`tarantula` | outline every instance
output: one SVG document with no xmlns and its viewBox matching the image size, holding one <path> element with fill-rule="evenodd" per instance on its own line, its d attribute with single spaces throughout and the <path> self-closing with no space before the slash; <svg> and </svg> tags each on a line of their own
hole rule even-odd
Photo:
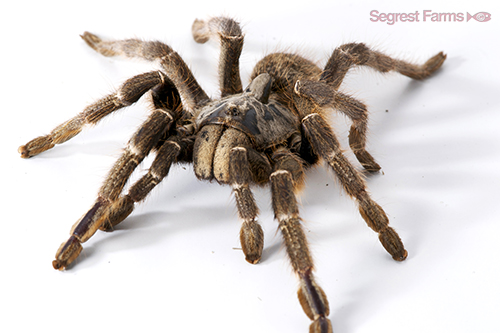
<svg viewBox="0 0 500 333">
<path fill-rule="evenodd" d="M 399 236 L 390 226 L 385 211 L 369 196 L 362 174 L 345 158 L 337 139 L 326 119 L 326 112 L 333 108 L 353 120 L 349 135 L 349 144 L 357 159 L 368 172 L 376 172 L 381 168 L 365 149 L 368 113 L 365 104 L 338 90 L 349 68 L 362 65 L 368 66 L 380 72 L 396 71 L 413 79 L 424 79 L 440 68 L 447 56 L 440 52 L 420 66 L 391 58 L 360 43 L 345 44 L 335 49 L 323 69 L 297 54 L 273 53 L 266 56 L 255 65 L 248 88 L 243 89 L 239 72 L 239 61 L 244 37 L 238 23 L 227 17 L 215 17 L 207 21 L 195 20 L 192 30 L 195 41 L 202 44 L 213 38 L 220 42 L 219 82 L 222 97 L 213 100 L 205 93 L 182 58 L 169 46 L 161 42 L 132 39 L 117 41 L 106 41 L 86 31 L 81 37 L 88 45 L 104 56 L 118 55 L 158 62 L 162 69 L 138 75 L 129 79 L 115 92 L 86 107 L 83 112 L 55 128 L 50 134 L 36 138 L 18 149 L 22 158 L 29 158 L 68 140 L 78 134 L 86 124 L 94 124 L 113 112 L 134 103 L 149 91 L 153 107 L 148 119 L 142 124 L 108 174 L 92 207 L 74 224 L 68 240 L 58 249 L 53 265 L 54 269 L 63 270 L 77 258 L 84 244 L 98 229 L 110 231 L 133 211 L 135 204 L 143 201 L 150 191 L 167 176 L 172 163 L 193 163 L 196 178 L 230 185 L 235 196 L 237 209 L 242 222 L 240 240 L 245 259 L 254 265 L 259 262 L 263 248 L 263 230 L 257 221 L 258 209 L 251 190 L 252 185 L 271 185 L 272 205 L 292 267 L 300 282 L 298 297 L 303 310 L 312 321 L 310 332 L 320 333 L 332 332 L 327 297 L 313 278 L 313 263 L 299 215 L 296 194 L 304 183 L 305 170 L 323 160 L 331 167 L 347 194 L 356 200 L 361 215 L 371 229 L 377 232 L 381 243 L 394 260 L 403 261 L 408 255 Z M 131 174 L 150 152 L 157 154 L 147 173 L 130 187 L 126 195 L 123 190 Z"/>
</svg>

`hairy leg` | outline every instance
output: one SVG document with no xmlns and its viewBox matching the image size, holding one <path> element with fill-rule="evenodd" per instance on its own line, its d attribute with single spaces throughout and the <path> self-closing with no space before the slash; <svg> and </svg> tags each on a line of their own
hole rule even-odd
<svg viewBox="0 0 500 333">
<path fill-rule="evenodd" d="M 126 195 L 120 197 L 110 204 L 102 219 L 104 221 L 99 228 L 105 231 L 113 231 L 115 226 L 121 222 L 132 213 L 135 204 L 143 201 L 146 197 L 169 173 L 171 165 L 176 162 L 178 157 L 183 151 L 187 151 L 192 143 L 177 137 L 171 137 L 163 143 L 159 149 L 153 162 L 147 173 L 142 177 L 131 187 Z"/>
<path fill-rule="evenodd" d="M 341 112 L 350 118 L 352 122 L 349 135 L 349 144 L 357 159 L 366 170 L 370 172 L 378 172 L 381 167 L 375 160 L 366 150 L 366 141 L 368 122 L 368 111 L 365 104 L 355 99 L 344 93 L 335 90 L 327 84 L 321 81 L 299 81 L 295 85 L 295 92 L 300 96 L 308 99 L 320 107 L 332 107 L 336 110 Z"/>
<path fill-rule="evenodd" d="M 240 76 L 239 67 L 239 59 L 243 46 L 243 42 L 244 38 L 240 27 L 238 23 L 232 19 L 224 17 L 214 17 L 207 21 L 199 20 L 195 20 L 192 27 L 193 37 L 197 43 L 205 43 L 211 38 L 216 39 L 220 42 L 219 77 L 219 83 L 222 97 L 243 92 Z"/>
<path fill-rule="evenodd" d="M 423 64 L 419 65 L 413 64 L 405 61 L 392 58 L 380 52 L 371 49 L 362 43 L 349 43 L 341 46 L 335 49 L 328 61 L 321 76 L 320 81 L 326 82 L 336 90 L 339 88 L 348 70 L 352 67 L 358 65 L 368 66 L 380 72 L 396 71 L 413 79 L 425 79 L 440 68 L 447 56 L 441 52 L 432 57 Z"/>
<path fill-rule="evenodd" d="M 111 113 L 136 102 L 141 96 L 154 87 L 168 80 L 160 71 L 155 71 L 138 75 L 124 82 L 117 92 L 109 95 L 88 106 L 80 113 L 76 116 L 53 129 L 50 134 L 38 137 L 30 141 L 25 145 L 21 146 L 18 150 L 22 158 L 28 158 L 36 155 L 68 140 L 80 133 L 84 126 L 88 124 L 95 124 Z"/>
<path fill-rule="evenodd" d="M 230 181 L 236 201 L 236 204 L 240 218 L 243 222 L 240 232 L 240 241 L 245 258 L 250 263 L 255 264 L 259 262 L 261 258 L 264 241 L 264 235 L 261 227 L 257 220 L 257 216 L 259 212 L 249 185 L 252 180 L 252 173 L 248 159 L 247 149 L 242 147 L 231 148 L 229 160 L 229 167 Z"/>
<path fill-rule="evenodd" d="M 58 250 L 52 266 L 56 269 L 63 269 L 76 259 L 82 249 L 81 243 L 86 242 L 100 228 L 106 229 L 119 222 L 131 212 L 130 205 L 134 198 L 130 195 L 121 200 L 119 198 L 126 183 L 134 170 L 166 134 L 180 109 L 180 100 L 178 92 L 170 82 L 155 88 L 152 92 L 153 104 L 168 107 L 168 109 L 157 108 L 152 111 L 149 117 L 136 132 L 130 140 L 123 154 L 115 163 L 98 192 L 98 196 L 93 206 L 76 222 L 71 230 L 70 237 Z M 161 161 L 167 153 L 161 153 L 156 160 Z M 160 103 L 159 98 L 164 98 Z"/>
<path fill-rule="evenodd" d="M 364 104 L 345 94 L 338 91 L 341 84 L 350 68 L 360 65 L 368 66 L 382 72 L 395 71 L 414 79 L 424 79 L 440 68 L 447 56 L 440 52 L 422 65 L 416 65 L 402 60 L 394 59 L 379 52 L 369 49 L 364 43 L 349 43 L 341 46 L 334 50 L 325 67 L 318 81 L 308 79 L 296 82 L 295 92 L 301 96 L 309 99 L 319 106 L 324 107 L 332 107 L 348 116 L 353 122 L 350 130 L 349 139 L 350 146 L 357 158 L 366 170 L 370 172 L 379 172 L 380 167 L 366 150 L 366 143 L 368 112 Z"/>
<path fill-rule="evenodd" d="M 302 120 L 304 131 L 313 148 L 313 150 L 327 162 L 336 174 L 347 193 L 357 201 L 361 215 L 370 228 L 379 234 L 379 238 L 383 246 L 391 255 L 394 260 L 401 261 L 407 258 L 407 253 L 399 236 L 394 229 L 389 226 L 389 221 L 383 209 L 375 202 L 371 198 L 367 192 L 365 182 L 359 173 L 342 154 L 339 143 L 330 127 L 327 123 L 319 114 L 313 113 Z"/>
<path fill-rule="evenodd" d="M 67 242 L 62 244 L 56 254 L 56 260 L 53 261 L 53 268 L 61 270 L 68 266 L 71 262 L 75 260 L 81 250 L 81 244 L 87 241 L 100 228 L 101 228 L 108 218 L 107 212 L 110 207 L 117 202 L 122 191 L 131 174 L 135 169 L 149 153 L 153 149 L 170 125 L 173 117 L 163 111 L 155 110 L 147 120 L 140 128 L 129 142 L 127 147 L 122 155 L 115 163 L 105 180 L 104 183 L 98 193 L 98 196 L 94 204 L 87 213 L 82 216 L 74 225 L 70 233 L 71 235 Z"/>
<path fill-rule="evenodd" d="M 185 102 L 187 107 L 191 110 L 204 104 L 209 101 L 209 98 L 200 86 L 189 68 L 177 52 L 176 52 L 168 45 L 158 41 L 144 41 L 137 39 L 132 39 L 113 41 L 105 41 L 93 34 L 86 32 L 80 37 L 92 48 L 99 53 L 105 56 L 122 56 L 130 58 L 139 58 L 150 61 L 158 61 L 167 75 L 172 81 L 179 91 Z"/>
<path fill-rule="evenodd" d="M 313 321 L 310 327 L 310 333 L 332 333 L 331 321 L 327 318 L 329 314 L 328 301 L 324 292 L 315 281 L 312 272 L 314 267 L 307 240 L 301 224 L 295 192 L 302 184 L 304 175 L 301 162 L 298 157 L 286 150 L 278 150 L 273 157 L 276 162 L 274 172 L 270 175 L 273 208 L 275 216 L 279 223 L 279 228 L 283 237 L 285 247 L 293 269 L 300 281 L 298 296 L 301 306 L 308 317 Z"/>
</svg>

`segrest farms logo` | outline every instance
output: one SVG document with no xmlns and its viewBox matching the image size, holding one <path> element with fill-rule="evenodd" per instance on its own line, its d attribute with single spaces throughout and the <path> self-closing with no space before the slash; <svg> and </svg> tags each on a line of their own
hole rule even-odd
<svg viewBox="0 0 500 333">
<path fill-rule="evenodd" d="M 486 22 L 491 20 L 491 14 L 487 12 L 479 12 L 473 15 L 466 13 L 442 13 L 434 12 L 431 10 L 424 10 L 421 12 L 417 11 L 409 13 L 382 13 L 376 10 L 372 10 L 370 13 L 370 21 L 375 22 L 384 22 L 389 25 L 392 25 L 398 22 L 469 22 L 470 20 L 474 20 L 478 22 Z"/>
</svg>

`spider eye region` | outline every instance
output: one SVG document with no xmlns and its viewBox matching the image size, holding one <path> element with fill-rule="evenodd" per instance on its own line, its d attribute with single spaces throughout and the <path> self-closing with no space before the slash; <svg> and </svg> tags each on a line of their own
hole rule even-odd
<svg viewBox="0 0 500 333">
<path fill-rule="evenodd" d="M 236 106 L 228 106 L 224 112 L 225 115 L 232 117 L 236 117 L 240 116 L 240 111 L 238 107 Z"/>
<path fill-rule="evenodd" d="M 198 122 L 202 125 L 209 124 L 221 124 L 230 127 L 236 128 L 251 136 L 258 135 L 260 134 L 256 109 L 260 110 L 263 106 L 263 104 L 252 98 L 250 101 L 248 96 L 239 96 L 228 101 L 227 100 L 202 111 L 198 118 Z"/>
</svg>

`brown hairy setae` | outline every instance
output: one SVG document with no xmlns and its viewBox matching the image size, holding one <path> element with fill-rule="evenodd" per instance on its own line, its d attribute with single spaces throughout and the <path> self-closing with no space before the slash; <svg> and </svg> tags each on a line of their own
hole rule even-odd
<svg viewBox="0 0 500 333">
<path fill-rule="evenodd" d="M 408 255 L 399 236 L 390 226 L 385 211 L 369 196 L 363 176 L 346 158 L 332 129 L 325 119 L 326 110 L 335 109 L 352 120 L 349 137 L 349 144 L 357 159 L 368 172 L 378 172 L 380 167 L 365 149 L 368 113 L 365 104 L 338 90 L 349 68 L 364 65 L 381 72 L 395 71 L 416 80 L 426 78 L 441 67 L 446 57 L 441 51 L 420 66 L 391 58 L 360 43 L 345 44 L 335 49 L 323 69 L 299 55 L 290 53 L 271 53 L 258 62 L 252 72 L 250 84 L 243 90 L 239 72 L 239 61 L 244 38 L 238 23 L 227 17 L 215 17 L 207 21 L 195 20 L 192 31 L 195 41 L 202 44 L 213 38 L 220 42 L 219 82 L 221 97 L 211 100 L 200 86 L 184 61 L 171 47 L 161 42 L 134 39 L 107 41 L 87 32 L 81 36 L 88 45 L 104 56 L 121 56 L 158 62 L 162 69 L 138 75 L 129 79 L 115 92 L 90 105 L 75 117 L 56 127 L 50 134 L 36 138 L 18 149 L 22 158 L 29 158 L 66 141 L 78 134 L 86 124 L 94 124 L 114 111 L 133 104 L 145 93 L 151 94 L 152 110 L 148 118 L 135 133 L 107 176 L 92 207 L 72 227 L 69 239 L 60 246 L 53 264 L 54 269 L 63 270 L 77 258 L 84 244 L 98 229 L 110 231 L 133 211 L 135 204 L 143 201 L 150 191 L 167 176 L 172 163 L 193 163 L 196 178 L 231 185 L 242 224 L 240 238 L 246 260 L 254 265 L 260 261 L 263 247 L 263 230 L 257 221 L 258 209 L 251 190 L 251 185 L 270 185 L 273 208 L 291 265 L 299 280 L 298 298 L 306 314 L 312 321 L 309 332 L 320 333 L 332 332 L 327 297 L 313 277 L 313 262 L 302 226 L 295 194 L 304 182 L 305 171 L 323 159 L 333 171 L 347 194 L 357 202 L 361 216 L 378 235 L 381 243 L 394 260 L 403 261 Z M 156 155 L 147 173 L 129 187 L 127 194 L 122 190 L 132 173 L 150 152 Z"/>
</svg>

